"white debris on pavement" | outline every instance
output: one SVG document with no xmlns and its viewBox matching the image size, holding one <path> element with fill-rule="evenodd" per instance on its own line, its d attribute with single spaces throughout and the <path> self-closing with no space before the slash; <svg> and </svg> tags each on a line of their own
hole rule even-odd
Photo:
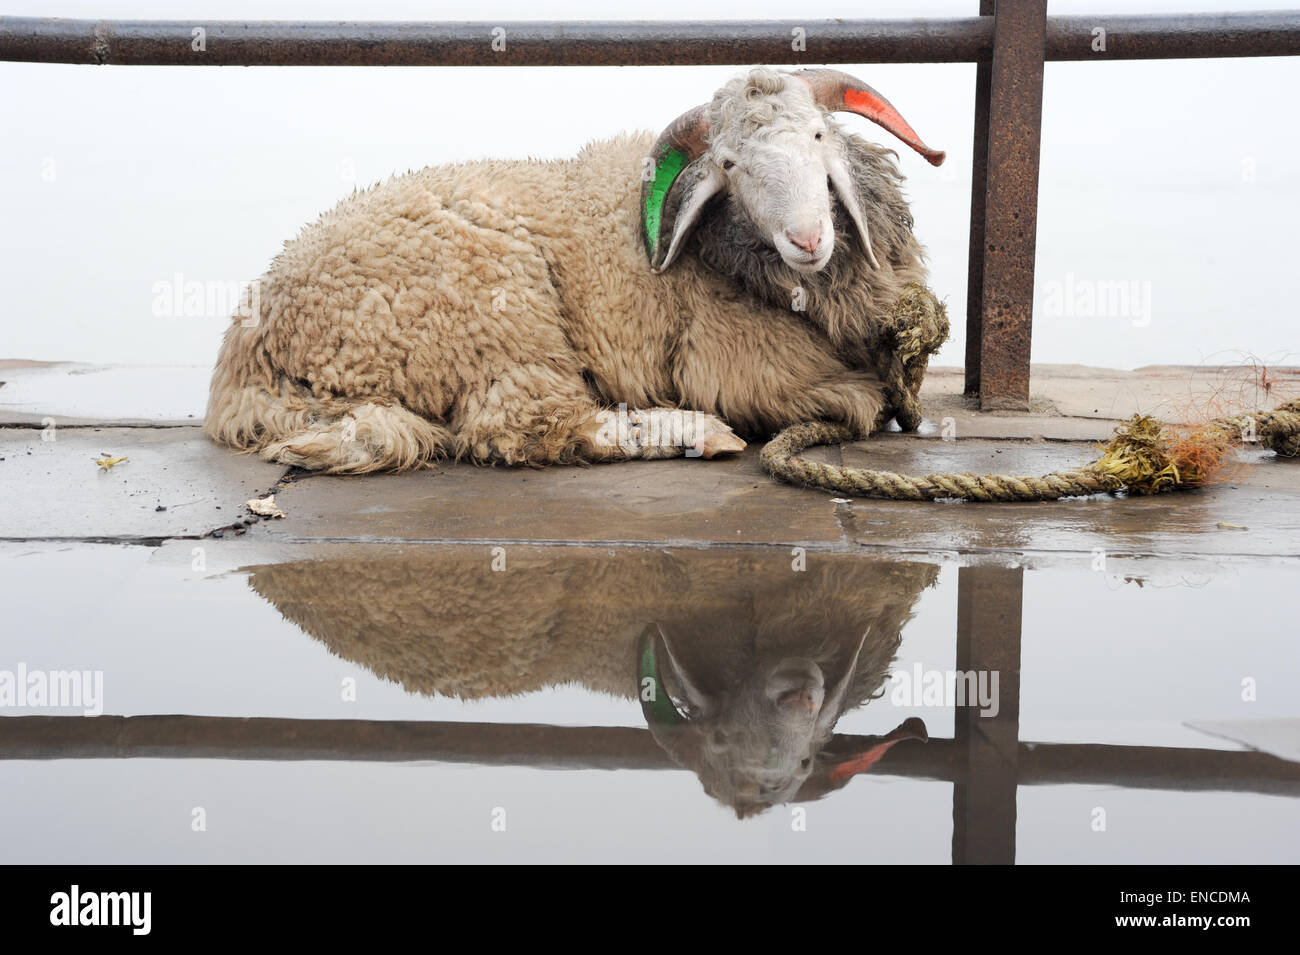
<svg viewBox="0 0 1300 955">
<path fill-rule="evenodd" d="M 268 518 L 285 518 L 285 512 L 275 503 L 275 495 L 272 494 L 264 498 L 248 500 L 246 504 L 250 511 L 257 515 Z"/>
</svg>

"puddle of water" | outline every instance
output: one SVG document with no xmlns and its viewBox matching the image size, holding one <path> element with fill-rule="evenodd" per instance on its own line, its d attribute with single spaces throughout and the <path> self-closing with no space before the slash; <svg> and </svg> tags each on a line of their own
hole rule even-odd
<svg viewBox="0 0 1300 955">
<path fill-rule="evenodd" d="M 1300 768 L 1185 724 L 1266 721 L 1273 738 L 1300 723 L 1291 688 L 1300 680 L 1300 659 L 1291 629 L 1290 568 L 1131 561 L 1109 572 L 1065 565 L 1044 569 L 973 567 L 774 548 L 640 550 L 572 547 L 281 546 L 250 561 L 248 545 L 178 542 L 159 548 L 0 546 L 7 623 L 0 644 L 0 784 L 9 796 L 0 831 L 12 861 L 456 861 L 978 861 L 1000 854 L 1024 862 L 1297 862 Z M 20 674 L 99 674 L 98 719 L 81 716 L 89 701 L 3 699 Z"/>
</svg>

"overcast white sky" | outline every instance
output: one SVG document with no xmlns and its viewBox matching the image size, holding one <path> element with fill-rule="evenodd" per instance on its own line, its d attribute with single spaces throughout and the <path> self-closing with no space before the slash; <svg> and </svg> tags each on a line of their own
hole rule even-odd
<svg viewBox="0 0 1300 955">
<path fill-rule="evenodd" d="M 210 364 L 227 316 L 155 316 L 155 284 L 175 279 L 215 284 L 247 281 L 260 273 L 285 239 L 352 189 L 410 168 L 473 156 L 568 156 L 589 140 L 630 128 L 657 128 L 710 94 L 734 68 L 238 68 L 61 66 L 0 63 L 0 288 L 0 357 L 161 364 Z M 1300 363 L 1294 224 L 1300 214 L 1294 93 L 1300 86 L 1300 59 L 1048 64 L 1046 80 L 1033 360 L 1112 366 L 1240 360 L 1247 352 L 1270 361 Z M 884 92 L 931 145 L 948 150 L 949 162 L 937 171 L 909 152 L 902 154 L 919 235 L 932 254 L 932 285 L 954 314 L 954 337 L 938 361 L 960 365 L 963 353 L 974 65 L 845 66 Z M 170 0 L 0 0 L 6 14 L 131 19 L 317 19 L 494 20 L 610 18 L 612 7 L 597 2 L 453 4 L 434 0 Z M 770 0 L 663 0 L 652 7 L 628 9 L 627 19 L 777 19 L 882 16 L 962 16 L 978 9 L 975 1 L 781 3 Z M 1117 281 L 1133 292 L 1124 315 L 1087 314 L 1089 291 Z M 1227 0 L 1138 0 L 1126 12 L 1254 8 Z M 1128 6 L 1116 0 L 1050 3 L 1053 14 L 1080 14 Z M 863 120 L 848 118 L 854 128 L 882 140 L 887 134 Z"/>
</svg>

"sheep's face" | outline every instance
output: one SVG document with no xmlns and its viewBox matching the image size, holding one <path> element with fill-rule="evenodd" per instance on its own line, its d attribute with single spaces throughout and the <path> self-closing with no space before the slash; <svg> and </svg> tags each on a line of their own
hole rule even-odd
<svg viewBox="0 0 1300 955">
<path fill-rule="evenodd" d="M 707 793 L 733 806 L 769 806 L 791 801 L 812 772 L 818 750 L 829 739 L 835 719 L 834 700 L 828 708 L 826 677 L 816 661 L 791 657 L 758 669 L 738 686 L 716 698 L 693 702 L 701 758 L 695 767 Z"/>
<path fill-rule="evenodd" d="M 782 89 L 750 84 L 740 97 L 729 95 L 714 104 L 723 126 L 710 145 L 708 160 L 725 182 L 725 190 L 732 198 L 732 208 L 745 216 L 763 241 L 775 249 L 790 268 L 800 272 L 816 272 L 826 265 L 834 251 L 835 237 L 832 209 L 837 184 L 849 187 L 848 201 L 854 201 L 839 132 L 813 102 L 807 86 L 782 74 L 771 74 L 781 79 Z"/>
<path fill-rule="evenodd" d="M 710 103 L 683 114 L 661 133 L 642 172 L 642 226 L 651 269 L 659 273 L 672 264 L 711 200 L 729 194 L 731 208 L 794 271 L 813 274 L 826 266 L 835 250 L 834 208 L 838 201 L 852 221 L 865 261 L 878 270 L 867 213 L 851 172 L 848 144 L 829 114 L 844 110 L 867 117 L 894 133 L 936 165 L 943 161 L 943 153 L 925 146 L 885 97 L 849 75 L 821 69 L 789 73 L 759 67 L 732 80 L 717 92 Z"/>
</svg>

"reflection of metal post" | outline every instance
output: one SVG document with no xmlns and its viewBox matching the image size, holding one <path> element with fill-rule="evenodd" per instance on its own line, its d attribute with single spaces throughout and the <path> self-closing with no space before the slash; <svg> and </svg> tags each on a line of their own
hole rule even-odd
<svg viewBox="0 0 1300 955">
<path fill-rule="evenodd" d="M 953 863 L 958 864 L 1009 864 L 1015 862 L 1015 849 L 1022 591 L 1023 569 L 970 567 L 959 569 L 956 669 L 975 672 L 991 682 L 992 673 L 998 673 L 998 715 L 983 717 L 976 700 L 956 709 L 954 738 L 957 768 L 953 799 Z"/>
</svg>

